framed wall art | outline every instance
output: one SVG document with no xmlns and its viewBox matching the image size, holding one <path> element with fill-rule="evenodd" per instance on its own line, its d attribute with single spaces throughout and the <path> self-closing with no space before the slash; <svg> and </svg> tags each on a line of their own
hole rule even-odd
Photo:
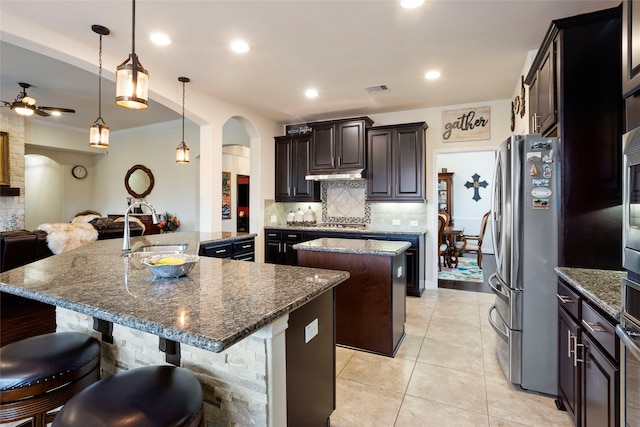
<svg viewBox="0 0 640 427">
<path fill-rule="evenodd" d="M 222 174 L 222 220 L 231 219 L 231 172 L 223 171 Z"/>
</svg>

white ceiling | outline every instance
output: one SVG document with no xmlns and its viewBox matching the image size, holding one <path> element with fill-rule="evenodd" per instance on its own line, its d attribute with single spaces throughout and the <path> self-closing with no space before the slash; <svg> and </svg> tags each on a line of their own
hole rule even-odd
<svg viewBox="0 0 640 427">
<path fill-rule="evenodd" d="M 176 81 L 176 95 L 170 109 L 153 102 L 148 110 L 135 112 L 114 106 L 114 68 L 131 53 L 132 1 L 123 0 L 1 0 L 0 11 L 0 100 L 13 101 L 20 90 L 18 81 L 34 84 L 26 93 L 38 99 L 38 105 L 73 108 L 78 112 L 60 117 L 32 118 L 85 129 L 97 116 L 98 35 L 90 31 L 93 24 L 107 26 L 112 34 L 103 38 L 104 54 L 103 117 L 113 130 L 179 118 L 182 98 L 178 76 L 188 76 L 187 105 L 190 91 L 199 91 L 221 100 L 250 107 L 268 118 L 287 123 L 511 98 L 527 53 L 538 48 L 552 20 L 616 6 L 620 1 L 546 0 L 428 0 L 417 10 L 402 10 L 398 0 L 309 1 L 138 0 L 136 4 L 136 51 L 142 64 L 150 71 L 150 91 L 157 80 Z M 239 57 L 227 48 L 230 42 L 239 36 L 251 44 L 251 52 Z M 149 41 L 150 32 L 162 29 L 174 40 L 170 46 L 160 48 Z M 384 83 L 390 89 L 387 93 L 368 94 L 363 88 Z M 439 69 L 443 75 L 438 81 L 426 81 L 423 74 L 430 69 Z M 306 88 L 313 86 L 321 93 L 312 101 L 303 96 Z"/>
</svg>

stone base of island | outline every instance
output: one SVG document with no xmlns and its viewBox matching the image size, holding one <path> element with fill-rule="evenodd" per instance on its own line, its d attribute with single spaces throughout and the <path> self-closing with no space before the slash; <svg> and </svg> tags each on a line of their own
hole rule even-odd
<svg viewBox="0 0 640 427">
<path fill-rule="evenodd" d="M 264 426 L 307 425 L 295 412 L 289 412 L 287 382 L 311 371 L 311 380 L 331 383 L 322 396 L 316 394 L 316 400 L 330 403 L 319 414 L 324 417 L 322 425 L 328 425 L 328 418 L 335 406 L 335 340 L 333 320 L 334 288 L 350 276 L 347 272 L 257 263 L 202 257 L 187 276 L 174 279 L 155 279 L 142 263 L 140 254 L 123 257 L 121 239 L 94 242 L 76 249 L 0 273 L 0 291 L 56 306 L 57 331 L 84 331 L 102 340 L 102 372 L 104 376 L 135 367 L 172 363 L 191 370 L 203 385 L 207 426 Z M 161 244 L 189 244 L 186 253 L 197 254 L 200 244 L 237 237 L 219 233 L 178 232 L 132 238 L 132 251 L 142 246 Z M 328 349 L 329 353 L 317 367 L 312 357 L 302 364 L 288 351 L 289 341 L 302 341 L 310 353 L 318 352 L 317 346 Z M 317 334 L 306 334 L 308 324 L 317 326 Z M 313 378 L 315 368 L 324 375 Z M 302 365 L 306 372 L 295 372 Z M 332 370 L 326 375 L 327 365 Z M 308 411 L 317 411 L 313 405 Z"/>
<path fill-rule="evenodd" d="M 339 345 L 393 357 L 397 351 L 405 334 L 404 327 L 406 308 L 405 250 L 411 246 L 409 242 L 396 241 L 360 240 L 333 238 L 322 238 L 294 245 L 297 252 L 299 265 L 308 267 L 349 271 L 351 277 L 336 287 L 336 341 Z"/>
</svg>

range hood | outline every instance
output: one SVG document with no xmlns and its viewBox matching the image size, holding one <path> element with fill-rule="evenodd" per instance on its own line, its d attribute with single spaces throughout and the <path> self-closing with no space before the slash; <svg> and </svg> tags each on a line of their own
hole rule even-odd
<svg viewBox="0 0 640 427">
<path fill-rule="evenodd" d="M 357 169 L 355 170 L 346 170 L 328 171 L 324 173 L 314 174 L 305 176 L 305 179 L 311 181 L 334 181 L 357 180 L 365 180 L 364 169 Z"/>
</svg>

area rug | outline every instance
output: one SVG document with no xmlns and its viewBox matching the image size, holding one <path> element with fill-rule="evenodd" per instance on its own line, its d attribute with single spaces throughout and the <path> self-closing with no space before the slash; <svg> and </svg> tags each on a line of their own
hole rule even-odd
<svg viewBox="0 0 640 427">
<path fill-rule="evenodd" d="M 476 258 L 468 258 L 460 257 L 458 261 L 458 268 L 447 268 L 443 266 L 441 271 L 438 272 L 438 279 L 447 280 L 453 280 L 477 282 L 483 283 L 483 274 L 482 269 L 478 267 Z"/>
</svg>

